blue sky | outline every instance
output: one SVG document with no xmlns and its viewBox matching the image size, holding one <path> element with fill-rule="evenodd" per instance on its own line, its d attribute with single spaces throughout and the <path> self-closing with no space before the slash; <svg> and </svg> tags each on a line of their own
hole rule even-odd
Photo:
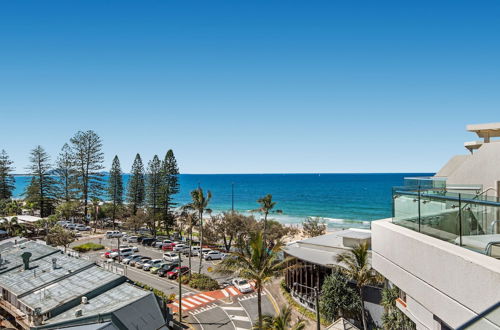
<svg viewBox="0 0 500 330">
<path fill-rule="evenodd" d="M 416 172 L 435 171 L 452 155 L 465 152 L 462 143 L 475 138 L 464 130 L 466 123 L 500 122 L 500 37 L 500 2 L 494 1 L 230 1 L 1 1 L 0 9 L 0 148 L 5 148 L 15 162 L 17 172 L 24 172 L 30 148 L 41 143 L 54 157 L 62 145 L 78 130 L 93 129 L 103 137 L 107 168 L 116 153 L 120 157 L 124 171 L 128 171 L 134 156 L 139 151 L 146 161 L 156 153 L 162 157 L 168 148 L 173 148 L 183 173 L 388 172 Z"/>
</svg>

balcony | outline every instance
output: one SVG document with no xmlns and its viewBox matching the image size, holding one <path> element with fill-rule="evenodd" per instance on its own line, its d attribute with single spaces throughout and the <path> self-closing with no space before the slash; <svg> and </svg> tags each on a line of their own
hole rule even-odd
<svg viewBox="0 0 500 330">
<path fill-rule="evenodd" d="M 489 256 L 500 259 L 500 203 L 497 197 L 492 197 L 480 192 L 480 187 L 469 186 L 451 187 L 438 187 L 431 185 L 429 186 L 406 186 L 393 188 L 393 223 L 410 229 Z"/>
</svg>

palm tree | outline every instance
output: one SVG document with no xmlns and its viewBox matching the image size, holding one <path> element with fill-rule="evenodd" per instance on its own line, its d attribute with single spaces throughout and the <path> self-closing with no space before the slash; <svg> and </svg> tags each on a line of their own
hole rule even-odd
<svg viewBox="0 0 500 330">
<path fill-rule="evenodd" d="M 207 207 L 212 196 L 211 192 L 207 190 L 207 195 L 205 196 L 203 191 L 201 187 L 199 187 L 191 192 L 192 202 L 184 208 L 190 209 L 197 210 L 200 223 L 200 248 L 199 255 L 200 259 L 199 268 L 199 273 L 201 274 L 203 258 L 202 250 L 203 246 L 203 213 L 206 211 L 210 212 L 211 210 L 207 208 Z"/>
<path fill-rule="evenodd" d="M 20 224 L 17 217 L 11 217 L 10 219 L 4 218 L 2 220 L 2 227 L 5 229 L 9 236 L 15 236 L 22 233 L 24 231 L 24 227 Z"/>
<path fill-rule="evenodd" d="M 356 283 L 357 290 L 361 300 L 361 311 L 363 327 L 366 330 L 367 328 L 365 313 L 363 302 L 363 288 L 368 285 L 380 282 L 380 276 L 376 272 L 372 270 L 369 260 L 369 248 L 367 243 L 363 243 L 352 249 L 337 256 L 337 262 L 342 263 L 343 264 L 340 270 L 351 280 Z"/>
<path fill-rule="evenodd" d="M 291 310 L 289 306 L 283 306 L 280 312 L 277 316 L 268 315 L 270 314 L 263 315 L 262 320 L 263 318 L 262 328 L 272 330 L 301 330 L 305 329 L 306 323 L 304 320 L 299 318 L 295 324 L 291 325 L 292 318 L 292 314 Z M 261 327 L 260 323 L 258 323 L 252 328 L 256 329 L 260 329 Z"/>
<path fill-rule="evenodd" d="M 216 267 L 216 271 L 227 274 L 234 274 L 238 276 L 255 282 L 255 287 L 257 291 L 258 312 L 259 320 L 259 325 L 263 325 L 263 319 L 261 301 L 261 295 L 264 284 L 282 272 L 285 266 L 291 259 L 279 260 L 279 254 L 284 244 L 279 240 L 271 249 L 267 251 L 262 231 L 250 234 L 250 239 L 248 243 L 242 247 L 240 252 L 231 252 L 229 256 L 224 259 Z"/>
<path fill-rule="evenodd" d="M 264 235 L 266 234 L 267 226 L 267 219 L 268 215 L 272 209 L 273 209 L 276 204 L 277 203 L 272 201 L 272 196 L 271 194 L 267 194 L 267 195 L 261 198 L 259 198 L 257 202 L 262 206 L 258 209 L 263 213 L 264 213 Z"/>
</svg>

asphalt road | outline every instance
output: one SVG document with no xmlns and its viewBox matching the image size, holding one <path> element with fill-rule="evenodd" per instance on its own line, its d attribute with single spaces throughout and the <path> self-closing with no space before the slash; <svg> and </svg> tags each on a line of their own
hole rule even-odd
<svg viewBox="0 0 500 330">
<path fill-rule="evenodd" d="M 254 292 L 248 294 L 237 296 L 232 296 L 225 299 L 219 299 L 207 305 L 184 312 L 183 320 L 191 325 L 191 327 L 199 330 L 220 329 L 231 329 L 235 330 L 250 329 L 257 319 L 257 294 Z M 128 278 L 134 281 L 139 281 L 157 289 L 161 290 L 167 294 L 178 294 L 178 282 L 166 279 L 134 267 L 126 267 L 125 274 Z M 78 245 L 87 242 L 93 242 L 105 245 L 108 250 L 117 246 L 117 239 L 108 239 L 101 237 L 90 236 L 81 238 L 70 246 Z M 204 261 L 202 265 L 202 272 L 222 283 L 231 279 L 230 277 L 209 271 L 209 268 L 213 268 L 219 261 Z M 129 244 L 137 246 L 139 250 L 138 254 L 150 257 L 154 259 L 161 259 L 163 255 L 163 250 L 150 247 L 145 247 L 139 244 Z M 112 262 L 110 266 L 102 256 L 105 251 L 101 251 L 85 253 L 81 256 L 97 262 L 102 265 L 106 263 L 105 267 L 115 267 Z M 264 293 L 262 297 L 263 314 L 275 314 L 277 306 L 274 306 L 271 299 L 267 293 Z M 187 297 L 199 292 L 186 286 L 182 286 L 182 295 Z M 192 267 L 193 271 L 197 272 L 199 263 L 199 259 L 193 256 L 192 261 Z M 188 259 L 183 257 L 182 262 L 183 265 L 188 265 Z M 120 270 L 124 268 L 120 264 Z"/>
</svg>

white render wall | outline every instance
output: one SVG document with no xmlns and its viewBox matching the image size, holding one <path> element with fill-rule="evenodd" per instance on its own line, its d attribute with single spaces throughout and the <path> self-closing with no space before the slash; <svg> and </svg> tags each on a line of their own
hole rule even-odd
<svg viewBox="0 0 500 330">
<path fill-rule="evenodd" d="M 436 322 L 431 318 L 435 315 L 452 327 L 459 327 L 496 303 L 500 301 L 500 260 L 495 259 L 405 228 L 392 223 L 390 218 L 372 222 L 372 266 L 389 280 L 409 295 L 407 310 L 411 317 L 416 319 L 422 324 L 421 328 L 436 329 Z M 499 329 L 490 323 L 483 321 L 484 329 Z"/>
</svg>

